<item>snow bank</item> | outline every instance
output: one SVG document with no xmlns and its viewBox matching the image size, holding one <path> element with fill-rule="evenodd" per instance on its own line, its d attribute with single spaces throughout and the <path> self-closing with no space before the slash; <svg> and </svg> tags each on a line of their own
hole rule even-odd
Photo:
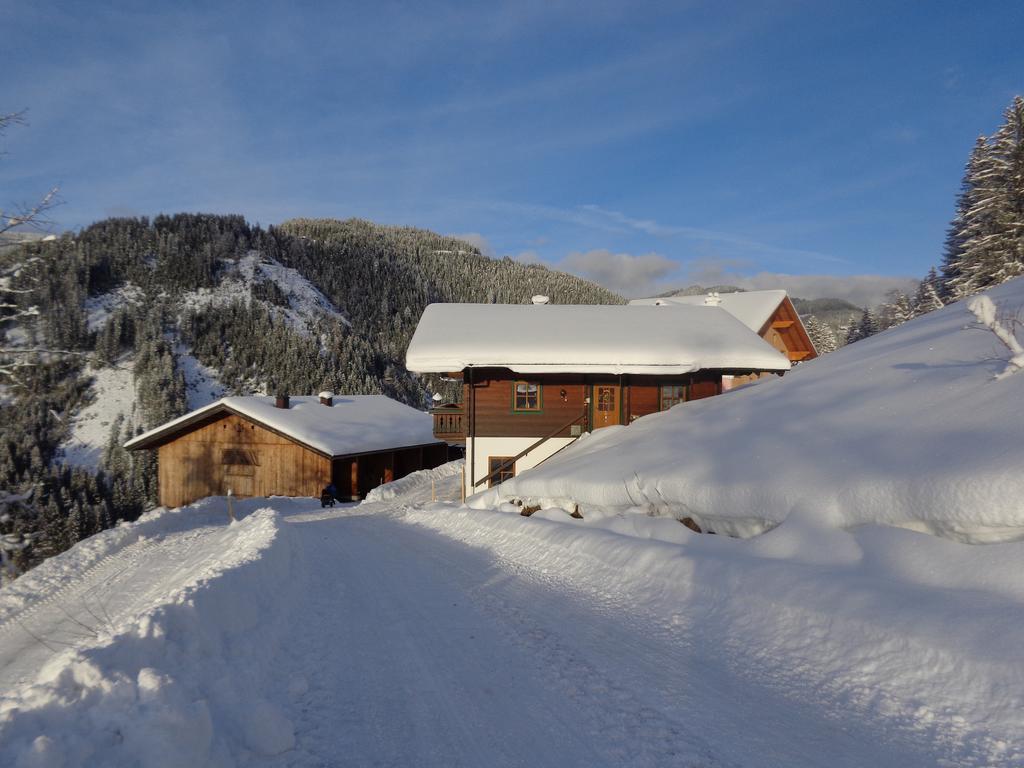
<svg viewBox="0 0 1024 768">
<path fill-rule="evenodd" d="M 875 523 L 926 531 L 973 543 L 1024 539 L 1024 416 L 1024 374 L 993 380 L 1005 366 L 1006 348 L 960 302 L 801 366 L 782 379 L 766 381 L 639 419 L 628 427 L 608 428 L 587 436 L 550 461 L 470 500 L 473 506 L 492 509 L 513 498 L 536 506 L 583 510 L 641 508 L 655 514 L 692 518 L 705 529 L 742 535 L 759 533 L 798 513 L 844 528 Z M 1024 279 L 1016 279 L 989 292 L 1000 314 L 1016 314 L 1024 305 Z"/>
<path fill-rule="evenodd" d="M 134 522 L 122 522 L 113 528 L 102 531 L 79 542 L 66 551 L 45 560 L 27 573 L 0 589 L 0 626 L 16 613 L 37 602 L 48 599 L 58 590 L 75 580 L 81 579 L 85 573 L 104 561 L 116 556 L 132 545 L 163 535 L 196 528 L 206 525 L 223 524 L 228 518 L 223 498 L 207 498 L 189 507 L 170 509 L 160 507 L 146 513 Z M 237 505 L 254 503 L 246 501 L 236 503 L 236 515 L 241 516 L 246 513 Z"/>
<path fill-rule="evenodd" d="M 461 474 L 465 463 L 465 459 L 461 459 L 443 464 L 435 468 L 417 471 L 395 481 L 383 484 L 369 491 L 364 499 L 365 503 L 388 501 L 400 496 L 407 494 L 414 489 L 423 486 L 428 486 L 433 481 L 437 481 Z"/>
<path fill-rule="evenodd" d="M 104 765 L 123 766 L 235 765 L 233 754 L 275 755 L 293 747 L 294 731 L 275 695 L 287 696 L 288 682 L 275 679 L 274 662 L 281 628 L 287 620 L 291 561 L 289 532 L 272 509 L 263 509 L 200 540 L 206 549 L 205 567 L 184 574 L 182 583 L 166 594 L 161 604 L 116 628 L 112 636 L 55 656 L 35 682 L 0 695 L 0 764 L 16 766 Z M 136 525 L 136 533 L 163 520 L 164 512 Z"/>
<path fill-rule="evenodd" d="M 495 512 L 435 503 L 406 510 L 405 520 L 490 552 L 514 570 L 539 574 L 547 583 L 605 604 L 622 605 L 685 637 L 688 646 L 702 649 L 709 665 L 726 667 L 744 680 L 768 687 L 790 700 L 810 702 L 827 717 L 855 717 L 881 740 L 911 741 L 935 757 L 936 765 L 979 766 L 1024 764 L 1024 729 L 1020 717 L 1024 684 L 1024 629 L 1018 619 L 1024 606 L 1023 542 L 978 548 L 905 530 L 868 526 L 849 532 L 828 527 L 812 516 L 800 516 L 754 540 L 695 534 L 675 520 L 617 512 L 578 521 L 553 508 L 524 518 L 513 504 Z"/>
</svg>

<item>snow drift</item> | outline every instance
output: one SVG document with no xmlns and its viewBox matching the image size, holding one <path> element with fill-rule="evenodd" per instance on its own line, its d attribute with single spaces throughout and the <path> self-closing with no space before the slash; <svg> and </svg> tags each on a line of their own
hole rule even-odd
<svg viewBox="0 0 1024 768">
<path fill-rule="evenodd" d="M 640 419 L 628 427 L 608 427 L 584 438 L 548 462 L 470 500 L 473 507 L 495 508 L 512 499 L 546 508 L 635 510 L 695 520 L 704 529 L 741 535 L 761 533 L 797 513 L 843 529 L 873 522 L 935 533 L 972 543 L 1024 539 L 1024 419 L 1024 375 L 994 379 L 1006 366 L 1006 347 L 960 302 L 803 365 L 780 380 L 766 381 Z M 1000 315 L 1016 315 L 1024 306 L 1024 279 L 1016 279 L 989 292 Z"/>
<path fill-rule="evenodd" d="M 18 766 L 106 765 L 111 766 L 234 765 L 234 754 L 275 755 L 294 746 L 294 730 L 274 692 L 288 690 L 287 681 L 274 680 L 274 663 L 282 623 L 287 621 L 291 556 L 287 532 L 272 509 L 262 509 L 202 540 L 204 567 L 183 569 L 180 582 L 153 608 L 114 628 L 110 635 L 55 655 L 33 682 L 0 695 L 0 764 Z M 127 533 L 122 528 L 97 541 L 90 540 L 66 553 L 64 566 L 80 565 Z M 54 570 L 54 579 L 68 576 L 61 567 L 47 569 L 44 563 L 35 584 L 25 583 L 23 590 L 39 589 L 46 570 Z M 161 517 L 175 514 L 161 511 L 138 527 L 153 527 Z"/>
</svg>

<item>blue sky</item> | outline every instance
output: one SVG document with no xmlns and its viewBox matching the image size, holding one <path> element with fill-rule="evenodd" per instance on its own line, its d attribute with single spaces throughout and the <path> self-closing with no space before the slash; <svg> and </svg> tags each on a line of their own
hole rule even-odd
<svg viewBox="0 0 1024 768">
<path fill-rule="evenodd" d="M 0 0 L 5 112 L 27 108 L 30 124 L 7 132 L 0 166 L 3 202 L 30 200 L 58 182 L 66 202 L 55 214 L 60 228 L 76 228 L 102 217 L 184 211 L 236 212 L 264 225 L 296 216 L 357 217 L 469 236 L 492 254 L 546 263 L 592 277 L 633 296 L 699 281 L 786 286 L 800 295 L 846 295 L 861 302 L 937 263 L 966 158 L 977 134 L 993 132 L 1013 94 L 1024 92 L 1024 2 L 511 3 L 506 5 L 402 3 L 29 3 Z"/>
</svg>

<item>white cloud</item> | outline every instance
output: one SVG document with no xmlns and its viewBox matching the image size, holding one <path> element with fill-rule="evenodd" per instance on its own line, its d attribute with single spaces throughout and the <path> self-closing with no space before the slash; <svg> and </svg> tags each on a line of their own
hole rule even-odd
<svg viewBox="0 0 1024 768">
<path fill-rule="evenodd" d="M 463 241 L 478 248 L 483 255 L 494 258 L 495 251 L 486 237 L 479 233 L 473 232 L 468 233 L 454 234 L 449 236 Z"/>
<path fill-rule="evenodd" d="M 537 251 L 531 249 L 527 249 L 511 256 L 513 260 L 526 264 L 539 264 L 555 268 L 553 265 L 543 259 Z"/>
<path fill-rule="evenodd" d="M 614 253 L 605 249 L 596 249 L 586 252 L 572 252 L 559 264 L 558 268 L 574 273 L 600 284 L 619 294 L 629 298 L 648 295 L 669 275 L 679 269 L 679 264 L 657 253 L 634 255 L 627 253 Z"/>
<path fill-rule="evenodd" d="M 685 285 L 697 284 L 705 286 L 716 285 L 731 285 L 750 290 L 761 289 L 784 288 L 792 296 L 808 299 L 829 297 L 843 299 L 859 306 L 874 306 L 882 302 L 889 291 L 897 289 L 909 293 L 915 290 L 918 282 L 917 278 L 909 277 L 865 274 L 840 276 L 832 275 L 795 275 L 764 271 L 752 274 L 740 274 L 733 263 L 707 260 L 692 263 L 686 273 Z"/>
</svg>

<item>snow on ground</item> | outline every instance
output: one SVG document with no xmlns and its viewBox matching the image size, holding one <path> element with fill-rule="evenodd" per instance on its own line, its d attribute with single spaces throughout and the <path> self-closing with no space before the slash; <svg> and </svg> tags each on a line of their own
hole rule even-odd
<svg viewBox="0 0 1024 768">
<path fill-rule="evenodd" d="M 97 369 L 90 366 L 85 371 L 85 375 L 93 378 L 92 390 L 93 400 L 72 417 L 70 438 L 63 446 L 63 455 L 59 460 L 66 464 L 96 471 L 99 467 L 103 452 L 110 439 L 110 430 L 119 415 L 124 415 L 126 419 L 133 415 L 136 404 L 136 395 L 133 369 L 134 363 L 132 357 L 122 357 L 115 365 Z"/>
<path fill-rule="evenodd" d="M 144 298 L 144 293 L 140 287 L 132 283 L 128 282 L 108 292 L 86 298 L 84 305 L 87 316 L 87 327 L 90 332 L 100 331 L 106 323 L 113 311 L 122 306 L 140 304 Z"/>
<path fill-rule="evenodd" d="M 287 692 L 262 685 L 261 672 L 272 667 L 279 648 L 274 641 L 285 618 L 292 550 L 277 512 L 252 502 L 237 505 L 244 519 L 228 526 L 222 498 L 183 511 L 159 511 L 135 523 L 105 533 L 44 564 L 15 585 L 18 594 L 12 599 L 4 594 L 5 612 L 0 632 L 0 764 L 21 766 L 102 765 L 232 765 L 232 750 L 251 756 L 276 754 L 294 746 L 294 728 L 275 700 L 287 697 Z"/>
<path fill-rule="evenodd" d="M 312 499 L 255 499 L 234 503 L 241 522 L 228 525 L 224 498 L 149 516 L 86 540 L 0 592 L 0 765 L 205 765 L 636 766 L 1024 766 L 1022 703 L 1024 630 L 1019 625 L 1024 576 L 992 581 L 975 552 L 1009 573 L 1020 560 L 1022 543 L 975 547 L 904 530 L 866 527 L 852 533 L 820 527 L 795 538 L 784 525 L 753 541 L 693 534 L 674 520 L 621 515 L 580 522 L 554 510 L 529 516 L 429 502 L 431 494 L 458 494 L 459 464 L 453 464 L 377 495 L 388 499 L 324 510 Z"/>
<path fill-rule="evenodd" d="M 329 299 L 296 270 L 285 266 L 273 259 L 252 250 L 236 262 L 225 261 L 226 269 L 216 287 L 211 289 L 203 288 L 183 294 L 182 302 L 184 307 L 190 309 L 223 306 L 236 302 L 247 303 L 252 300 L 252 287 L 261 281 L 268 280 L 276 284 L 287 298 L 289 306 L 285 308 L 267 304 L 268 308 L 282 315 L 291 327 L 300 332 L 307 332 L 309 323 L 322 314 L 350 326 L 350 321 Z"/>
<path fill-rule="evenodd" d="M 202 363 L 192 355 L 190 348 L 182 344 L 178 344 L 175 348 L 176 361 L 185 379 L 189 410 L 194 410 L 210 404 L 225 396 L 226 390 L 219 378 L 219 373 L 213 368 Z"/>
<path fill-rule="evenodd" d="M 432 486 L 436 491 L 440 490 L 441 495 L 438 500 L 451 501 L 459 497 L 460 491 L 457 486 L 453 497 L 451 478 L 458 476 L 460 479 L 466 462 L 461 459 L 443 464 L 433 469 L 421 470 L 389 483 L 384 484 L 370 490 L 365 499 L 366 503 L 389 501 L 402 496 L 404 503 L 410 503 L 410 495 Z M 435 500 L 428 497 L 420 501 Z"/>
<path fill-rule="evenodd" d="M 766 381 L 639 419 L 628 427 L 610 427 L 585 437 L 548 462 L 470 501 L 476 506 L 495 507 L 510 499 L 571 510 L 578 504 L 584 515 L 631 509 L 695 520 L 705 529 L 749 535 L 791 518 L 822 521 L 831 527 L 847 528 L 875 523 L 933 532 L 960 540 L 981 542 L 1024 539 L 1024 419 L 1024 374 L 993 380 L 1005 366 L 1006 350 L 991 332 L 981 329 L 963 301 L 803 365 L 781 379 Z M 989 292 L 1002 314 L 1015 315 L 1024 308 L 1024 279 L 1016 279 Z"/>
</svg>

